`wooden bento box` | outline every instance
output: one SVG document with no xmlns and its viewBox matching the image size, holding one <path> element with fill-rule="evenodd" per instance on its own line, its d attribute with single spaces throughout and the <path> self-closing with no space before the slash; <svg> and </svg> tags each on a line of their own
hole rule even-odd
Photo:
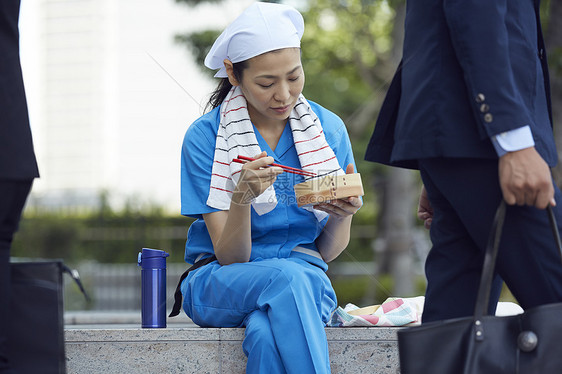
<svg viewBox="0 0 562 374">
<path fill-rule="evenodd" d="M 317 178 L 297 184 L 294 187 L 298 206 L 300 207 L 317 204 L 322 202 L 354 196 L 363 196 L 364 192 L 362 184 L 360 173 L 353 173 L 355 174 L 329 175 L 321 178 Z"/>
</svg>

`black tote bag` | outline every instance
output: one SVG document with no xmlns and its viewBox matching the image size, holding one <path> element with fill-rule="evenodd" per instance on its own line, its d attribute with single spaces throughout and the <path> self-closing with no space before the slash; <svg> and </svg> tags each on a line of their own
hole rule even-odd
<svg viewBox="0 0 562 374">
<path fill-rule="evenodd" d="M 54 261 L 11 263 L 11 317 L 8 334 L 8 355 L 11 365 L 18 374 L 55 374 L 66 373 L 66 362 L 64 344 L 63 272 L 71 275 L 87 298 L 77 273 L 64 265 L 62 261 Z"/>
<path fill-rule="evenodd" d="M 486 315 L 495 264 L 505 213 L 505 205 L 503 201 L 497 211 L 487 247 L 474 316 L 433 322 L 398 331 L 398 339 L 401 374 L 545 374 L 562 373 L 562 351 L 560 341 L 562 337 L 562 303 L 544 305 L 530 309 L 519 315 L 500 317 Z M 549 207 L 548 214 L 554 237 L 562 257 L 562 248 L 553 212 Z"/>
</svg>

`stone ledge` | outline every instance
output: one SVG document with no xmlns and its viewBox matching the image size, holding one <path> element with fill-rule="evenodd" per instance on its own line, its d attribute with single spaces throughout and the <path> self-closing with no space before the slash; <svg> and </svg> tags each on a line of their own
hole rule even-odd
<svg viewBox="0 0 562 374">
<path fill-rule="evenodd" d="M 244 335 L 244 328 L 202 328 L 191 326 L 160 329 L 141 329 L 138 325 L 118 328 L 66 328 L 65 333 L 68 374 L 97 373 L 145 373 L 149 374 L 156 373 L 176 374 L 185 373 L 244 373 L 246 361 L 241 345 Z M 372 327 L 370 328 L 326 328 L 329 345 L 332 373 L 339 374 L 361 373 L 392 374 L 399 373 L 397 338 L 396 332 L 399 328 Z"/>
</svg>

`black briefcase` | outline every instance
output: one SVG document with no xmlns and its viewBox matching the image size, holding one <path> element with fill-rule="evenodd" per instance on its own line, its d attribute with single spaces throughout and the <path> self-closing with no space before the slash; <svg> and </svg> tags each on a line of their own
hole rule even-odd
<svg viewBox="0 0 562 374">
<path fill-rule="evenodd" d="M 398 331 L 398 339 L 401 374 L 547 374 L 562 373 L 562 351 L 560 347 L 560 340 L 562 336 L 562 303 L 544 305 L 530 309 L 519 315 L 502 317 L 491 316 L 486 314 L 498 247 L 505 214 L 505 203 L 502 202 L 497 212 L 487 248 L 474 316 L 433 322 Z M 555 240 L 562 254 L 562 248 L 557 227 L 552 210 L 548 208 L 548 214 Z"/>
<path fill-rule="evenodd" d="M 11 263 L 11 312 L 8 336 L 8 355 L 11 365 L 18 374 L 55 374 L 66 373 L 64 338 L 63 273 L 69 273 L 87 298 L 77 273 L 64 265 L 62 261 L 55 261 Z"/>
</svg>

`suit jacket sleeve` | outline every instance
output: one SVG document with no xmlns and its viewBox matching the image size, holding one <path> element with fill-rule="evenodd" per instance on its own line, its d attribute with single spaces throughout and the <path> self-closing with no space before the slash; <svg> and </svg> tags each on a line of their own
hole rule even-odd
<svg viewBox="0 0 562 374">
<path fill-rule="evenodd" d="M 0 7 L 0 179 L 13 180 L 29 180 L 39 176 L 34 151 L 28 115 L 27 105 L 19 56 L 19 41 L 18 22 L 20 1 L 16 0 L 0 0 Z"/>
<path fill-rule="evenodd" d="M 537 79 L 533 66 L 536 55 L 532 38 L 516 40 L 520 45 L 529 44 L 528 54 L 521 56 L 513 56 L 512 44 L 518 36 L 513 34 L 513 19 L 507 19 L 507 8 L 509 0 L 444 0 L 444 12 L 457 57 L 462 68 L 476 117 L 479 124 L 488 136 L 511 130 L 528 125 L 532 126 L 532 118 L 524 98 L 526 93 L 521 91 L 521 75 L 517 76 L 520 72 L 526 70 L 530 80 Z M 520 31 L 522 35 L 527 33 L 535 36 L 536 24 L 534 29 Z M 509 6 L 518 6 L 511 3 Z"/>
</svg>

